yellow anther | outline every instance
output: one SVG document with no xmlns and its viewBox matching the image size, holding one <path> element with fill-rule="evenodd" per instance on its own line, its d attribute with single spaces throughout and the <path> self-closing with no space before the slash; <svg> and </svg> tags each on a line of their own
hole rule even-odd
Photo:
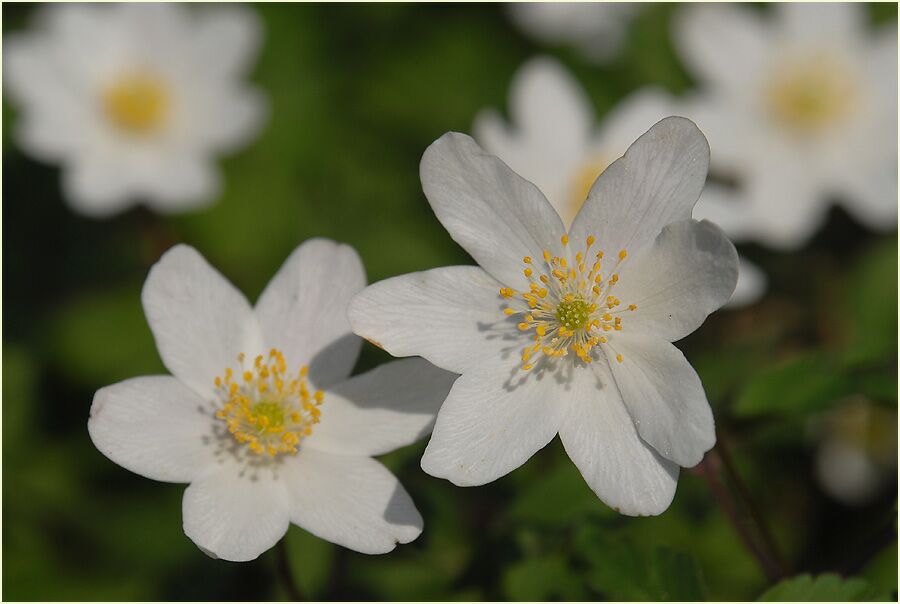
<svg viewBox="0 0 900 604">
<path fill-rule="evenodd" d="M 621 354 L 617 354 L 616 356 L 616 360 L 621 363 L 623 361 L 623 357 Z"/>
<path fill-rule="evenodd" d="M 515 295 L 515 291 L 510 288 L 506 287 L 500 289 L 500 295 L 504 297 L 505 298 L 509 298 Z"/>
<path fill-rule="evenodd" d="M 569 238 L 567 234 L 563 234 L 561 238 L 561 242 L 563 246 L 567 246 L 569 241 Z"/>
<path fill-rule="evenodd" d="M 534 271 L 530 268 L 525 268 L 524 271 L 524 275 L 528 278 L 530 278 L 532 276 L 533 272 Z"/>
<path fill-rule="evenodd" d="M 527 264 L 531 264 L 532 262 L 532 258 L 529 256 L 524 256 L 523 261 L 523 262 Z"/>
<path fill-rule="evenodd" d="M 544 250 L 543 253 L 543 257 L 545 261 L 545 262 L 550 263 L 551 261 L 552 256 L 550 252 L 548 250 Z"/>
<path fill-rule="evenodd" d="M 525 331 L 529 329 L 529 324 L 525 322 L 522 322 L 518 324 L 518 329 L 522 331 Z"/>
<path fill-rule="evenodd" d="M 637 309 L 637 305 L 635 304 L 631 304 L 627 307 L 629 311 L 633 311 Z"/>
<path fill-rule="evenodd" d="M 620 261 L 625 259 L 627 255 L 627 251 L 624 249 L 620 250 L 620 251 L 618 255 Z"/>
<path fill-rule="evenodd" d="M 510 308 L 506 308 L 503 312 L 508 316 L 511 315 L 516 314 L 516 312 L 514 309 Z"/>
</svg>

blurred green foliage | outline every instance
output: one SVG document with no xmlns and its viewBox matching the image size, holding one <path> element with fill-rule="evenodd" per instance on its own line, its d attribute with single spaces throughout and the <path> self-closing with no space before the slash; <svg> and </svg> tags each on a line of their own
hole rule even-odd
<svg viewBox="0 0 900 604">
<path fill-rule="evenodd" d="M 419 188 L 418 162 L 424 147 L 447 130 L 467 131 L 482 106 L 504 107 L 511 75 L 524 60 L 543 50 L 561 58 L 584 84 L 600 116 L 630 91 L 652 83 L 682 94 L 692 83 L 674 52 L 668 31 L 676 5 L 651 5 L 635 20 L 624 53 L 609 66 L 593 67 L 567 48 L 543 48 L 519 34 L 496 5 L 257 5 L 268 35 L 254 77 L 270 98 L 271 118 L 259 141 L 222 162 L 226 185 L 219 203 L 205 211 L 165 219 L 137 209 L 106 221 L 87 220 L 70 212 L 59 195 L 59 169 L 23 157 L 8 135 L 14 120 L 4 99 L 3 344 L 3 584 L 7 600 L 284 599 L 273 551 L 246 565 L 210 560 L 181 532 L 181 485 L 154 483 L 116 466 L 93 448 L 85 427 L 94 390 L 130 376 L 163 372 L 140 306 L 140 284 L 168 241 L 191 243 L 253 300 L 296 244 L 316 235 L 351 243 L 360 252 L 372 281 L 415 270 L 470 261 L 435 220 Z M 740 249 L 770 275 L 770 292 L 752 308 L 720 311 L 680 345 L 700 373 L 715 411 L 720 439 L 732 450 L 735 465 L 793 572 L 813 572 L 772 586 L 697 472 L 683 471 L 673 506 L 659 518 L 629 518 L 614 513 L 596 499 L 556 441 L 506 478 L 477 489 L 463 489 L 424 474 L 418 466 L 424 442 L 384 457 L 413 495 L 427 524 L 420 539 L 385 556 L 368 557 L 331 545 L 292 526 L 285 540 L 293 572 L 305 596 L 324 599 L 470 600 L 483 599 L 826 599 L 897 598 L 896 483 L 889 477 L 879 498 L 861 507 L 844 507 L 816 486 L 812 461 L 817 445 L 806 426 L 847 399 L 897 409 L 897 237 L 869 234 L 836 208 L 814 242 L 796 254 L 778 254 L 750 244 Z M 6 4 L 3 32 L 24 27 L 32 7 Z M 363 371 L 389 358 L 366 344 L 357 371 Z M 871 12 L 877 21 L 896 21 L 896 5 L 876 5 Z"/>
</svg>

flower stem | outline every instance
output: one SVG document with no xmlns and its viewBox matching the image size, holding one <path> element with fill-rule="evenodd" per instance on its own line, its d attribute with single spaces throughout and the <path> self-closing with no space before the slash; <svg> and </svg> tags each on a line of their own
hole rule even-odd
<svg viewBox="0 0 900 604">
<path fill-rule="evenodd" d="M 288 595 L 290 601 L 304 601 L 305 599 L 294 578 L 291 572 L 289 561 L 289 556 L 286 544 L 286 539 L 282 538 L 276 545 L 277 566 L 278 574 Z"/>
<path fill-rule="evenodd" d="M 717 446 L 709 452 L 702 462 L 697 467 L 697 471 L 706 481 L 713 495 L 729 519 L 747 549 L 756 559 L 769 580 L 775 582 L 786 576 L 785 565 L 764 522 L 735 469 L 720 436 Z M 721 474 L 725 475 L 742 501 L 744 509 L 749 511 L 749 516 L 742 513 L 735 498 L 721 478 Z M 751 527 L 755 528 L 756 537 Z"/>
</svg>

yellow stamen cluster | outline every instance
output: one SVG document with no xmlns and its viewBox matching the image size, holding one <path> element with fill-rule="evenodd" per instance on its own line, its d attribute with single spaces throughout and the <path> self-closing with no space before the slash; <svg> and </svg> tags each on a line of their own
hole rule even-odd
<svg viewBox="0 0 900 604">
<path fill-rule="evenodd" d="M 146 135 L 160 128 L 169 110 L 169 97 L 164 83 L 153 75 L 141 72 L 122 76 L 106 89 L 103 94 L 103 106 L 108 119 L 119 129 L 130 134 Z"/>
<path fill-rule="evenodd" d="M 541 354 L 550 357 L 563 357 L 572 352 L 585 363 L 592 362 L 591 351 L 595 346 L 609 343 L 605 332 L 623 330 L 621 313 L 638 309 L 633 303 L 621 309 L 622 303 L 611 291 L 619 279 L 617 270 L 628 254 L 623 248 L 618 254 L 618 261 L 606 278 L 602 269 L 603 251 L 591 252 L 595 237 L 588 236 L 584 251 L 576 253 L 572 263 L 564 256 L 554 256 L 548 251 L 543 251 L 543 266 L 537 267 L 530 255 L 523 258 L 525 266 L 523 272 L 529 283 L 529 291 L 519 292 L 507 287 L 500 288 L 500 295 L 510 301 L 504 311 L 507 316 L 520 316 L 519 330 L 525 332 L 533 331 L 533 343 L 522 351 L 522 369 L 528 370 L 534 367 L 534 358 Z M 569 241 L 568 235 L 562 235 L 561 244 L 567 249 Z M 592 254 L 592 263 L 588 265 L 587 257 Z M 621 355 L 617 355 L 617 360 L 622 361 Z"/>
<path fill-rule="evenodd" d="M 214 385 L 224 405 L 215 415 L 226 423 L 228 430 L 239 443 L 245 444 L 252 453 L 274 457 L 281 453 L 297 453 L 300 439 L 312 433 L 312 426 L 320 421 L 323 394 L 320 390 L 310 393 L 306 380 L 308 368 L 303 366 L 296 375 L 288 373 L 283 353 L 273 348 L 266 359 L 261 355 L 257 356 L 251 370 L 244 367 L 245 354 L 241 353 L 238 357 L 240 372 L 236 376 L 231 368 L 225 369 L 224 375 L 215 377 Z"/>
<path fill-rule="evenodd" d="M 853 80 L 848 71 L 830 57 L 816 55 L 785 61 L 781 69 L 776 71 L 765 91 L 765 101 L 773 118 L 784 127 L 803 134 L 812 134 L 823 130 L 846 116 L 851 111 L 856 99 Z"/>
</svg>

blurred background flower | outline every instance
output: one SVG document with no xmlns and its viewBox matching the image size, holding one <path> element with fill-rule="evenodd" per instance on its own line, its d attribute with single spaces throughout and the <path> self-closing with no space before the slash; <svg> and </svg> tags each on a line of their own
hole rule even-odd
<svg viewBox="0 0 900 604">
<path fill-rule="evenodd" d="M 6 599 L 264 599 L 285 597 L 272 553 L 240 566 L 208 559 L 185 538 L 180 523 L 182 486 L 153 483 L 111 464 L 92 446 L 84 423 L 96 388 L 136 375 L 164 373 L 140 306 L 140 290 L 150 265 L 175 241 L 193 245 L 253 300 L 288 255 L 302 240 L 321 235 L 354 244 L 372 281 L 438 266 L 472 263 L 433 217 L 420 187 L 418 165 L 425 147 L 448 130 L 467 132 L 480 109 L 506 109 L 513 75 L 533 56 L 550 55 L 572 73 L 599 124 L 632 93 L 650 86 L 685 102 L 712 89 L 704 74 L 676 50 L 676 21 L 692 6 L 646 4 L 630 19 L 619 54 L 598 65 L 567 44 L 542 42 L 523 33 L 510 20 L 507 7 L 492 5 L 371 5 L 263 4 L 245 9 L 257 15 L 267 36 L 249 80 L 269 97 L 269 124 L 255 141 L 221 161 L 222 185 L 210 205 L 190 213 L 158 215 L 137 207 L 98 222 L 66 209 L 58 186 L 69 166 L 26 155 L 13 132 L 30 119 L 4 69 L 3 122 L 4 261 L 3 416 L 3 585 Z M 719 447 L 739 477 L 755 509 L 738 508 L 739 526 L 752 527 L 762 517 L 787 573 L 837 573 L 846 578 L 794 579 L 769 593 L 808 600 L 810 588 L 824 589 L 828 598 L 897 598 L 896 473 L 885 465 L 883 486 L 851 506 L 825 491 L 817 458 L 829 432 L 809 427 L 851 400 L 894 416 L 897 403 L 897 242 L 892 219 L 876 226 L 854 214 L 849 193 L 837 205 L 824 198 L 817 221 L 790 254 L 770 249 L 766 240 L 735 235 L 741 254 L 768 275 L 768 290 L 754 305 L 718 312 L 679 345 L 700 375 L 716 417 Z M 781 571 L 769 575 L 710 491 L 711 472 L 684 473 L 670 510 L 655 518 L 622 518 L 600 504 L 556 442 L 503 479 L 477 489 L 461 489 L 420 471 L 424 441 L 380 458 L 408 489 L 426 523 L 419 539 L 381 558 L 356 554 L 291 527 L 286 538 L 293 571 L 306 597 L 345 599 L 755 599 L 774 586 Z M 897 24 L 896 4 L 854 5 L 859 46 L 870 47 Z M 31 36 L 40 5 L 4 4 L 4 46 L 16 35 Z M 712 181 L 735 196 L 750 184 L 749 174 L 726 173 L 724 164 Z M 868 153 L 897 147 L 895 114 L 872 139 Z M 782 6 L 735 7 L 766 27 L 781 21 Z M 793 182 L 786 182 L 767 209 L 772 218 L 794 210 Z M 354 371 L 359 374 L 391 358 L 367 344 Z M 729 56 L 733 41 L 714 23 L 702 35 L 725 40 L 709 51 Z M 896 105 L 897 71 L 883 75 L 883 103 Z M 855 148 L 849 146 L 843 162 L 861 170 Z M 886 187 L 879 204 L 896 204 L 896 190 Z M 714 126 L 704 126 L 717 161 Z M 791 172 L 800 179 L 819 173 L 800 167 Z"/>
<path fill-rule="evenodd" d="M 3 45 L 4 90 L 23 112 L 15 128 L 17 143 L 36 159 L 64 165 L 62 182 L 66 198 L 78 212 L 97 217 L 107 216 L 139 202 L 159 211 L 172 212 L 207 205 L 216 199 L 221 180 L 213 156 L 239 148 L 258 133 L 266 111 L 262 94 L 242 81 L 254 61 L 262 35 L 255 13 L 238 7 L 219 7 L 197 10 L 176 4 L 136 4 L 80 5 L 47 5 L 38 11 L 29 30 L 7 36 Z"/>
</svg>

